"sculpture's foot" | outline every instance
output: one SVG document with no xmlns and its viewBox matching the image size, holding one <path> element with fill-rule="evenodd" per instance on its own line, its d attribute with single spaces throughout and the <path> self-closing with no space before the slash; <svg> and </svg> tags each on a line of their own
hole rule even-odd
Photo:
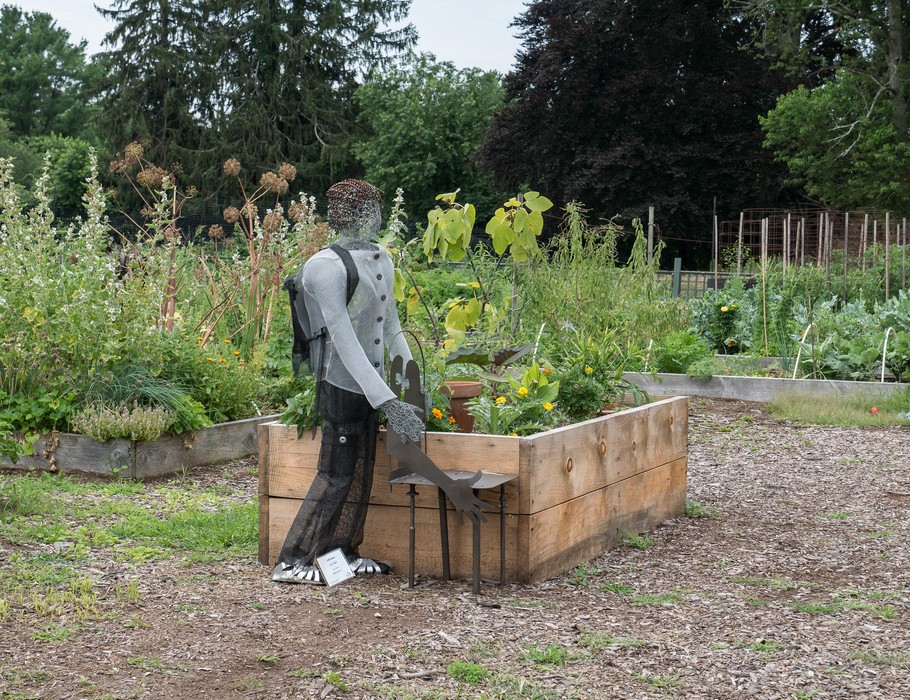
<svg viewBox="0 0 910 700">
<path fill-rule="evenodd" d="M 360 557 L 354 557 L 349 560 L 349 565 L 356 575 L 388 574 L 392 569 L 389 565 L 372 559 Z"/>
<path fill-rule="evenodd" d="M 299 583 L 307 583 L 315 585 L 325 585 L 321 572 L 317 566 L 313 565 L 305 565 L 300 563 L 294 564 L 290 564 L 279 562 L 273 570 L 272 577 L 272 582 Z"/>
</svg>

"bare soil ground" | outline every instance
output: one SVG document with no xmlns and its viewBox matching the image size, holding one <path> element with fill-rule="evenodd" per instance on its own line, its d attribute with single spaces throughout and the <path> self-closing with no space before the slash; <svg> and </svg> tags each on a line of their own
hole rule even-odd
<svg viewBox="0 0 910 700">
<path fill-rule="evenodd" d="M 472 596 L 467 581 L 427 582 L 409 592 L 402 574 L 344 583 L 333 589 L 271 584 L 266 569 L 251 560 L 188 566 L 176 559 L 139 565 L 86 563 L 103 612 L 63 642 L 35 639 L 36 620 L 11 614 L 0 625 L 0 698 L 19 698 L 403 698 L 910 698 L 910 429 L 832 429 L 777 422 L 758 404 L 693 398 L 690 404 L 689 497 L 706 517 L 680 517 L 649 533 L 653 546 L 617 548 L 564 576 L 536 585 L 485 585 L 481 597 Z M 217 482 L 231 485 L 239 498 L 253 499 L 257 485 L 248 463 L 194 472 L 185 488 Z M 137 581 L 138 602 L 126 602 L 114 594 L 128 581 Z M 0 565 L 14 548 L 0 541 Z"/>
</svg>

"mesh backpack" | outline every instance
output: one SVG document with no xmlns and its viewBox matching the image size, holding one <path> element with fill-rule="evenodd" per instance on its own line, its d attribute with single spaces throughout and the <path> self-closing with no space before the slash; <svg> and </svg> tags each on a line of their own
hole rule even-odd
<svg viewBox="0 0 910 700">
<path fill-rule="evenodd" d="M 287 277 L 284 282 L 284 287 L 289 293 L 294 341 L 292 351 L 292 364 L 294 376 L 298 377 L 305 373 L 304 365 L 311 370 L 311 345 L 325 336 L 328 329 L 324 326 L 314 332 L 303 298 L 298 304 L 298 296 L 302 291 L 302 282 L 303 266 L 296 273 Z M 359 282 L 359 275 L 350 252 L 336 243 L 328 247 L 341 259 L 346 271 L 346 304 L 350 302 Z"/>
</svg>

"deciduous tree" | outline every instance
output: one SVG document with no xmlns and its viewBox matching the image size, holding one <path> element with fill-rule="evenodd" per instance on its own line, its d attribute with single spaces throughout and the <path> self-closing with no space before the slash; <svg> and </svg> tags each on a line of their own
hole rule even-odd
<svg viewBox="0 0 910 700">
<path fill-rule="evenodd" d="M 412 222 L 420 226 L 426 212 L 436 204 L 435 195 L 460 189 L 459 200 L 473 203 L 487 219 L 504 196 L 491 185 L 490 178 L 473 159 L 474 153 L 482 144 L 484 131 L 502 104 L 502 90 L 499 73 L 474 68 L 461 70 L 448 62 L 437 62 L 432 54 L 411 55 L 407 62 L 379 75 L 372 76 L 355 92 L 355 101 L 368 134 L 354 144 L 354 153 L 363 165 L 368 180 L 388 193 L 394 192 L 397 186 L 403 189 L 407 211 Z"/>
<path fill-rule="evenodd" d="M 523 43 L 515 71 L 506 77 L 506 108 L 493 120 L 482 154 L 495 172 L 497 184 L 512 188 L 525 182 L 561 203 L 578 199 L 600 217 L 642 215 L 654 204 L 663 233 L 667 238 L 709 240 L 713 200 L 716 196 L 721 213 L 772 202 L 779 191 L 779 170 L 762 150 L 757 116 L 769 110 L 782 84 L 766 63 L 740 48 L 748 37 L 748 27 L 724 9 L 722 0 L 536 0 L 516 21 Z M 690 245 L 684 256 L 693 257 Z"/>
</svg>

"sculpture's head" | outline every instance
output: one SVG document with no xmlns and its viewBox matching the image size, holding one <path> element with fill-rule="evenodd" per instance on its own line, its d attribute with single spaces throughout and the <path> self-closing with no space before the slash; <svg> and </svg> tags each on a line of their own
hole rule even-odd
<svg viewBox="0 0 910 700">
<path fill-rule="evenodd" d="M 347 179 L 333 185 L 327 190 L 329 222 L 340 236 L 368 240 L 377 234 L 381 227 L 381 214 L 380 205 L 382 201 L 380 189 L 362 180 Z"/>
</svg>

